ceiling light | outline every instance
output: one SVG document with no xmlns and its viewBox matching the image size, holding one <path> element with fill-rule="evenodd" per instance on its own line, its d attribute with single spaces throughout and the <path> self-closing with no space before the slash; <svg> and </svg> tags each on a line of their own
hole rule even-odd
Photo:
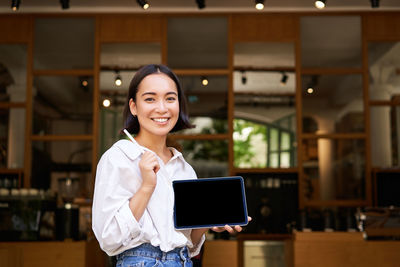
<svg viewBox="0 0 400 267">
<path fill-rule="evenodd" d="M 145 10 L 149 8 L 150 6 L 147 2 L 146 0 L 137 0 L 137 3 Z"/>
<path fill-rule="evenodd" d="M 255 0 L 255 8 L 258 10 L 262 10 L 264 7 L 264 0 Z"/>
<path fill-rule="evenodd" d="M 69 0 L 60 0 L 60 2 L 62 9 L 69 9 Z"/>
<path fill-rule="evenodd" d="M 19 9 L 20 1 L 21 0 L 12 0 L 11 3 L 11 8 L 13 11 L 17 11 Z"/>
<path fill-rule="evenodd" d="M 205 8 L 205 0 L 196 0 L 197 5 L 199 9 L 201 9 Z"/>
<path fill-rule="evenodd" d="M 285 72 L 282 72 L 281 82 L 280 80 L 281 85 L 286 85 L 287 81 L 289 77 L 288 76 Z"/>
<path fill-rule="evenodd" d="M 242 70 L 241 73 L 242 77 L 241 75 L 241 81 L 244 86 L 247 82 L 247 77 L 245 71 Z"/>
<path fill-rule="evenodd" d="M 207 86 L 209 82 L 207 78 L 208 77 L 202 76 L 201 78 L 201 82 L 203 86 Z"/>
<path fill-rule="evenodd" d="M 122 84 L 122 79 L 119 73 L 119 71 L 115 71 L 116 75 L 115 80 L 114 82 L 116 86 L 120 87 Z"/>
<path fill-rule="evenodd" d="M 314 88 L 318 85 L 318 81 L 319 77 L 318 75 L 314 75 L 312 76 L 311 77 L 309 84 L 308 82 L 307 89 L 307 93 L 312 94 L 314 92 Z"/>
<path fill-rule="evenodd" d="M 374 8 L 379 8 L 379 5 L 380 1 L 378 0 L 370 0 L 371 4 L 371 7 Z"/>
<path fill-rule="evenodd" d="M 80 79 L 80 83 L 81 87 L 83 90 L 87 90 L 88 89 L 89 81 L 88 83 L 88 78 L 87 76 L 84 76 L 79 78 Z"/>
<path fill-rule="evenodd" d="M 326 5 L 326 0 L 316 0 L 315 3 L 315 7 L 319 9 L 324 9 Z"/>
<path fill-rule="evenodd" d="M 107 98 L 105 100 L 104 98 L 102 105 L 103 103 L 103 106 L 107 108 L 108 107 L 111 105 L 111 101 Z"/>
</svg>

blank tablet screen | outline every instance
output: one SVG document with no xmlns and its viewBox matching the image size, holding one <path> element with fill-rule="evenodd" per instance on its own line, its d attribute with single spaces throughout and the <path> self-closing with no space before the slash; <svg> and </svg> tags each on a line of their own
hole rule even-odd
<svg viewBox="0 0 400 267">
<path fill-rule="evenodd" d="M 173 181 L 173 186 L 175 198 L 174 209 L 174 216 L 175 228 L 179 229 L 190 228 L 197 228 L 230 225 L 247 225 L 247 211 L 244 187 L 243 178 L 238 176 L 236 177 L 206 178 L 187 180 L 179 180 Z"/>
</svg>

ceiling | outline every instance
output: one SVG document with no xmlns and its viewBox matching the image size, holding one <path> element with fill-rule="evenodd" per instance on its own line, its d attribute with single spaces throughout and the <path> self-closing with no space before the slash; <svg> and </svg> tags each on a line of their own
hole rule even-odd
<svg viewBox="0 0 400 267">
<path fill-rule="evenodd" d="M 205 0 L 206 4 L 206 9 L 198 10 L 195 0 L 148 0 L 151 6 L 148 10 L 144 11 L 137 5 L 135 0 L 70 0 L 70 8 L 66 10 L 61 9 L 59 1 L 55 0 L 22 0 L 19 12 L 34 13 L 59 12 L 67 13 L 80 12 L 171 12 L 200 12 L 204 13 L 208 12 L 266 12 L 315 11 L 316 9 L 313 5 L 314 0 L 266 0 L 264 10 L 258 11 L 254 8 L 254 0 L 227 0 L 209 1 Z M 326 9 L 322 12 L 337 11 L 371 11 L 370 0 L 328 0 Z M 400 0 L 381 0 L 379 9 L 374 10 L 400 10 Z M 2 0 L 0 3 L 0 13 L 7 13 L 12 12 L 10 8 L 11 4 L 11 0 Z"/>
<path fill-rule="evenodd" d="M 356 16 L 343 16 L 339 19 L 335 16 L 307 16 L 301 20 L 302 65 L 306 67 L 361 67 L 361 18 Z M 93 43 L 93 39 L 82 42 L 94 28 L 94 23 L 84 23 L 84 18 L 75 18 L 77 24 L 71 25 L 71 21 L 60 19 L 60 24 L 48 23 L 45 17 L 36 22 L 38 37 L 35 42 L 35 55 L 39 55 L 42 61 L 34 61 L 35 68 L 61 68 L 57 65 L 47 66 L 46 62 L 60 63 L 64 68 L 67 63 L 72 67 L 80 62 L 94 62 L 88 56 L 93 54 L 93 46 L 83 47 L 82 43 Z M 216 18 L 208 18 L 209 25 L 198 27 L 196 20 L 183 23 L 172 18 L 169 22 L 171 30 L 168 36 L 178 35 L 168 40 L 168 47 L 177 48 L 167 52 L 171 54 L 178 53 L 174 58 L 180 60 L 172 63 L 179 68 L 180 64 L 187 66 L 188 62 L 197 62 L 190 58 L 195 54 L 192 50 L 193 46 L 180 41 L 178 37 L 197 34 L 199 30 L 214 38 L 200 39 L 190 38 L 201 44 L 197 47 L 206 47 L 210 51 L 214 51 L 213 60 L 220 62 L 227 62 L 226 58 L 220 58 L 214 55 L 227 55 L 226 51 L 218 50 L 228 45 L 219 37 L 221 31 L 228 26 L 221 22 L 222 28 L 218 30 Z M 262 44 L 253 44 L 236 45 L 234 49 L 234 66 L 263 68 L 284 67 L 295 68 L 294 45 L 278 43 Z M 44 0 L 40 1 L 22 0 L 19 12 L 122 12 L 147 12 L 139 9 L 134 0 L 125 1 L 121 0 L 110 1 L 70 0 L 71 8 L 66 11 L 62 11 L 57 0 Z M 101 46 L 101 65 L 130 67 L 130 62 L 138 62 L 139 66 L 148 61 L 161 62 L 160 45 L 135 46 L 123 44 L 114 44 Z M 289 79 L 285 86 L 280 86 L 281 72 L 247 72 L 247 84 L 241 82 L 241 73 L 236 71 L 234 77 L 234 92 L 262 92 L 272 94 L 294 94 L 296 85 L 294 72 L 288 71 Z M 400 45 L 379 46 L 369 51 L 372 78 L 390 80 L 393 88 L 399 88 L 400 79 L 394 70 L 400 68 Z M 182 11 L 201 12 L 224 11 L 255 11 L 250 0 L 208 1 L 210 6 L 203 10 L 197 10 L 194 0 L 147 0 L 156 7 L 148 12 L 166 11 Z M 71 106 L 75 98 L 86 99 L 80 90 L 77 81 L 64 81 L 69 87 L 53 86 L 54 81 L 36 79 L 35 84 L 43 97 L 52 102 L 56 102 L 58 107 Z M 314 95 L 319 98 L 333 99 L 339 104 L 350 102 L 344 98 L 357 97 L 350 93 L 352 88 L 361 88 L 361 79 L 340 80 L 335 76 L 319 78 L 320 88 Z M 314 0 L 267 0 L 264 12 L 279 10 L 285 11 L 298 10 L 317 10 L 309 5 Z M 329 0 L 333 7 L 326 10 L 355 10 L 357 6 L 361 10 L 371 10 L 368 0 Z M 100 76 L 100 90 L 121 89 L 112 87 L 115 73 L 103 71 Z M 73 29 L 79 28 L 80 36 L 74 31 L 63 31 L 63 37 L 55 38 L 51 46 L 41 44 L 49 41 L 47 32 L 51 32 L 54 27 Z M 58 58 L 65 38 L 76 40 L 70 44 L 80 49 L 71 49 L 70 54 L 64 54 L 60 61 L 54 61 L 53 58 Z M 381 0 L 381 9 L 400 9 L 400 0 Z M 3 0 L 0 4 L 0 11 L 9 12 L 10 3 Z M 133 75 L 132 71 L 121 72 L 124 81 L 129 81 Z M 308 83 L 312 76 L 303 78 L 303 89 Z M 11 53 L 1 52 L 0 59 Z M 184 28 L 197 29 L 195 34 Z M 96 2 L 96 7 L 89 8 L 92 2 Z M 126 90 L 128 82 L 125 82 L 122 87 Z M 81 68 L 91 68 L 91 66 L 81 66 Z M 77 112 L 80 108 L 74 108 Z"/>
</svg>

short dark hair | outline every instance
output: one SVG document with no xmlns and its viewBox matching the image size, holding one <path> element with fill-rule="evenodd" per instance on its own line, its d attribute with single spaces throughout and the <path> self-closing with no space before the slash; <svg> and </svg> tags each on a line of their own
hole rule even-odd
<svg viewBox="0 0 400 267">
<path fill-rule="evenodd" d="M 179 116 L 177 121 L 174 127 L 170 132 L 175 132 L 183 129 L 194 128 L 194 126 L 190 123 L 188 114 L 187 109 L 187 105 L 183 90 L 178 78 L 174 72 L 165 65 L 157 64 L 150 64 L 142 67 L 138 70 L 132 79 L 129 86 L 129 90 L 124 109 L 123 117 L 124 123 L 124 128 L 128 130 L 132 134 L 137 134 L 140 129 L 140 124 L 136 116 L 133 116 L 131 113 L 129 104 L 130 98 L 136 103 L 136 96 L 138 89 L 138 87 L 142 80 L 149 75 L 157 73 L 162 73 L 166 75 L 173 80 L 176 86 L 178 94 L 179 108 Z"/>
</svg>

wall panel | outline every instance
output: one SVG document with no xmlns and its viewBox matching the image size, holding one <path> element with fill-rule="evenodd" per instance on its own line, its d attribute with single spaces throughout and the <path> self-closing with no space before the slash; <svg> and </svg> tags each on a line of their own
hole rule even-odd
<svg viewBox="0 0 400 267">
<path fill-rule="evenodd" d="M 162 40 L 163 20 L 161 16 L 154 15 L 150 16 L 142 15 L 102 15 L 100 18 L 100 42 L 158 42 Z"/>
<path fill-rule="evenodd" d="M 268 41 L 277 41 L 284 42 L 295 41 L 297 26 L 297 17 L 292 14 L 278 15 L 264 15 L 244 14 L 232 15 L 232 37 L 234 42 L 250 42 L 255 41 L 259 42 Z"/>
</svg>

